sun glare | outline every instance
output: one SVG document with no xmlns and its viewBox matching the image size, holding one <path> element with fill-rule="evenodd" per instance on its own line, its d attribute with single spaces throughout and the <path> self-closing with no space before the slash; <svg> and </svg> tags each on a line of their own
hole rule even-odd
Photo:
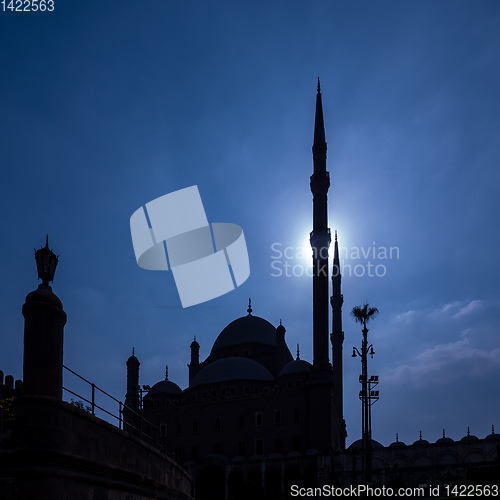
<svg viewBox="0 0 500 500">
<path fill-rule="evenodd" d="M 302 265 L 312 265 L 312 249 L 310 243 L 310 233 L 307 231 L 301 231 L 297 239 L 296 256 L 300 258 Z M 345 258 L 345 254 L 346 246 L 345 242 L 348 238 L 346 230 L 339 230 L 339 246 L 341 258 Z M 335 235 L 335 232 L 332 228 L 331 241 L 329 249 L 329 262 L 333 259 Z"/>
</svg>

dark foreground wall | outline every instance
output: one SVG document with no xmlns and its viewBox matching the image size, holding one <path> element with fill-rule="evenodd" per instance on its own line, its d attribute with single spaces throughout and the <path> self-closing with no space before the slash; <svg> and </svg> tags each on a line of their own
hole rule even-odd
<svg viewBox="0 0 500 500">
<path fill-rule="evenodd" d="M 192 480 L 185 470 L 159 451 L 124 431 L 65 402 L 42 396 L 17 398 L 15 409 L 15 423 L 8 436 L 3 433 L 0 445 L 0 499 L 5 500 L 37 499 L 42 500 L 146 500 L 154 499 L 187 500 L 192 498 Z"/>
</svg>

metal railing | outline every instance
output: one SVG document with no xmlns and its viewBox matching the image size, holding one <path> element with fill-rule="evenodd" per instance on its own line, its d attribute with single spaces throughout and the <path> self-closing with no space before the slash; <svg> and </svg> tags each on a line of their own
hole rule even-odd
<svg viewBox="0 0 500 500">
<path fill-rule="evenodd" d="M 91 400 L 63 386 L 63 390 L 82 400 L 89 404 L 88 411 L 94 416 L 97 409 L 117 420 L 119 428 L 130 432 L 130 429 L 136 432 L 131 432 L 145 441 L 151 444 L 160 451 L 175 459 L 174 454 L 168 450 L 166 437 L 161 437 L 157 427 L 142 416 L 142 412 L 137 412 L 99 387 L 94 383 L 86 379 L 71 369 L 63 365 L 63 368 L 77 377 L 91 387 Z M 118 404 L 118 415 L 115 414 L 96 403 L 96 391 L 97 391 Z M 123 416 L 126 411 L 132 418 L 125 421 Z M 133 424 L 138 422 L 138 426 Z"/>
</svg>

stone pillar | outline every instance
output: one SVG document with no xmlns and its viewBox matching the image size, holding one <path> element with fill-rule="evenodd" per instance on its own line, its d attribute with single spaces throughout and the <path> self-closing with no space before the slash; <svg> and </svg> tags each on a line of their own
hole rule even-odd
<svg viewBox="0 0 500 500">
<path fill-rule="evenodd" d="M 62 400 L 63 345 L 64 327 L 66 323 L 67 316 L 63 309 L 60 299 L 52 292 L 52 288 L 47 284 L 40 284 L 37 289 L 27 295 L 25 303 L 22 308 L 22 313 L 25 319 L 24 340 L 23 389 L 25 395 L 47 396 Z"/>
</svg>

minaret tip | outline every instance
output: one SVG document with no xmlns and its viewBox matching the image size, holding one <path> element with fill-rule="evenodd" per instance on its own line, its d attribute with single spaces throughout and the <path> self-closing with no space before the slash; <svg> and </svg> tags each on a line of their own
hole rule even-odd
<svg viewBox="0 0 500 500">
<path fill-rule="evenodd" d="M 320 84 L 320 80 L 318 76 L 317 91 L 319 94 L 321 91 Z"/>
<path fill-rule="evenodd" d="M 335 230 L 335 242 L 337 242 L 337 230 Z"/>
<path fill-rule="evenodd" d="M 135 355 L 135 349 L 133 346 L 132 355 Z"/>
</svg>

